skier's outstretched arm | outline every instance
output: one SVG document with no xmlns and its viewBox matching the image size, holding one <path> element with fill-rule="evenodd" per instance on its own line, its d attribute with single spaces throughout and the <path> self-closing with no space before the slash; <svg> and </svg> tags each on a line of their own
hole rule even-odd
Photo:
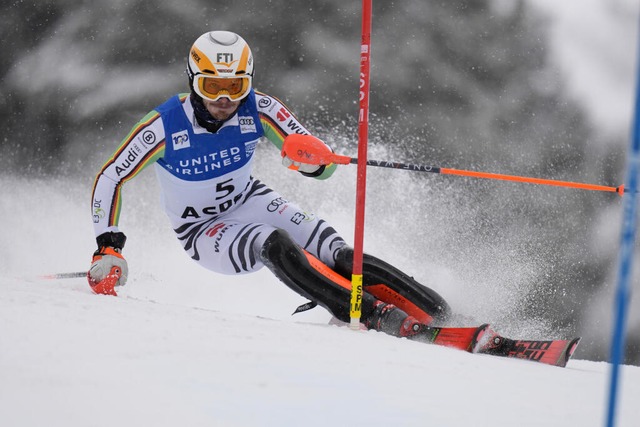
<svg viewBox="0 0 640 427">
<path fill-rule="evenodd" d="M 163 156 L 165 144 L 164 128 L 159 113 L 154 110 L 136 124 L 113 155 L 104 165 L 96 177 L 92 194 L 91 205 L 97 248 L 93 255 L 87 278 L 93 291 L 101 294 L 116 295 L 114 287 L 126 284 L 128 273 L 128 266 L 122 252 L 126 239 L 124 233 L 119 230 L 118 225 L 122 201 L 121 196 L 122 186 L 147 166 Z"/>
</svg>

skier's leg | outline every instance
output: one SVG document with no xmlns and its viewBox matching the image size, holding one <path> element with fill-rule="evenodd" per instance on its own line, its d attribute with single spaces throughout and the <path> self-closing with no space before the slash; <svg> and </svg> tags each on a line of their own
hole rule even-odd
<svg viewBox="0 0 640 427">
<path fill-rule="evenodd" d="M 332 271 L 313 256 L 303 251 L 284 230 L 276 230 L 267 238 L 259 252 L 262 262 L 282 281 L 295 292 L 324 307 L 340 320 L 346 322 L 350 322 L 350 306 L 351 284 L 348 280 Z M 421 327 L 418 320 L 391 304 L 384 303 L 369 293 L 364 291 L 363 295 L 361 320 L 367 327 L 396 336 L 411 336 L 417 333 Z"/>
<path fill-rule="evenodd" d="M 326 308 L 340 320 L 349 322 L 351 286 L 350 281 L 331 270 L 334 266 L 337 253 L 345 243 L 335 230 L 324 221 L 300 209 L 260 182 L 255 180 L 245 201 L 232 212 L 217 218 L 183 226 L 175 230 L 185 249 L 197 263 L 210 270 L 225 274 L 241 274 L 256 271 L 265 265 L 282 281 L 294 291 Z M 418 321 L 413 317 L 368 292 L 364 292 L 361 321 L 368 327 L 398 336 L 407 336 Z"/>
<path fill-rule="evenodd" d="M 349 321 L 349 290 L 327 277 L 325 273 L 313 267 L 303 250 L 298 246 L 284 230 L 275 230 L 267 238 L 261 248 L 257 248 L 259 252 L 259 256 L 263 264 L 268 268 L 286 285 L 300 295 L 323 306 L 341 320 Z M 369 312 L 373 310 L 373 303 L 369 300 L 363 303 L 363 311 Z"/>
<path fill-rule="evenodd" d="M 304 251 L 289 235 L 286 231 L 266 224 L 247 224 L 227 221 L 208 224 L 196 238 L 199 257 L 192 257 L 198 264 L 210 270 L 225 274 L 242 274 L 256 271 L 265 265 L 286 285 L 300 295 L 324 307 L 340 320 L 346 322 L 350 322 L 350 308 L 351 282 L 335 272 L 308 252 Z M 392 305 L 381 301 L 368 292 L 363 292 L 361 321 L 366 327 L 397 336 L 413 336 L 420 328 L 418 320 Z"/>
<path fill-rule="evenodd" d="M 363 254 L 363 286 L 364 290 L 380 300 L 396 306 L 425 324 L 442 323 L 446 321 L 450 314 L 450 308 L 444 299 L 439 294 L 416 281 L 411 277 L 389 264 L 371 255 Z M 351 277 L 353 266 L 353 249 L 344 245 L 336 254 L 335 271 L 345 277 Z"/>
</svg>

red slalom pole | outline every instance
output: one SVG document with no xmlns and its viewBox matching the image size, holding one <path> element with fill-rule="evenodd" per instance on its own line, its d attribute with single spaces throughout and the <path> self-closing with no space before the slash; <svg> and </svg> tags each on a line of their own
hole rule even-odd
<svg viewBox="0 0 640 427">
<path fill-rule="evenodd" d="M 361 41 L 360 76 L 358 142 L 358 156 L 359 160 L 357 166 L 356 210 L 355 223 L 354 248 L 351 297 L 350 306 L 350 327 L 358 330 L 361 316 L 363 285 L 362 277 L 363 259 L 364 227 L 366 182 L 369 108 L 370 68 L 371 36 L 372 6 L 372 0 L 362 0 L 362 34 Z"/>
</svg>

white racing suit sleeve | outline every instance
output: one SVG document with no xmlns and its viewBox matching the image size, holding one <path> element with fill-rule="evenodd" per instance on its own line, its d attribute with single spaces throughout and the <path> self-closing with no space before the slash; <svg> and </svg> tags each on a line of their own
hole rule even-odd
<svg viewBox="0 0 640 427">
<path fill-rule="evenodd" d="M 163 155 L 165 143 L 164 127 L 158 112 L 152 111 L 134 126 L 115 153 L 104 165 L 95 180 L 93 189 L 91 206 L 94 229 L 96 236 L 108 231 L 118 231 L 118 225 L 121 203 L 121 192 L 123 184 L 134 177 L 143 169 L 154 162 Z"/>
</svg>

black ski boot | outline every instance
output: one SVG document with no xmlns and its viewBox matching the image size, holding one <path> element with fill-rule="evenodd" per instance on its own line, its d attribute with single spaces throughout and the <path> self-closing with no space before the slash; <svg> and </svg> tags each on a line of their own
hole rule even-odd
<svg viewBox="0 0 640 427">
<path fill-rule="evenodd" d="M 413 317 L 408 315 L 403 311 L 391 304 L 385 303 L 381 301 L 377 301 L 374 306 L 374 309 L 370 316 L 363 322 L 368 329 L 372 329 L 398 337 L 410 337 L 420 332 L 422 325 Z"/>
</svg>

